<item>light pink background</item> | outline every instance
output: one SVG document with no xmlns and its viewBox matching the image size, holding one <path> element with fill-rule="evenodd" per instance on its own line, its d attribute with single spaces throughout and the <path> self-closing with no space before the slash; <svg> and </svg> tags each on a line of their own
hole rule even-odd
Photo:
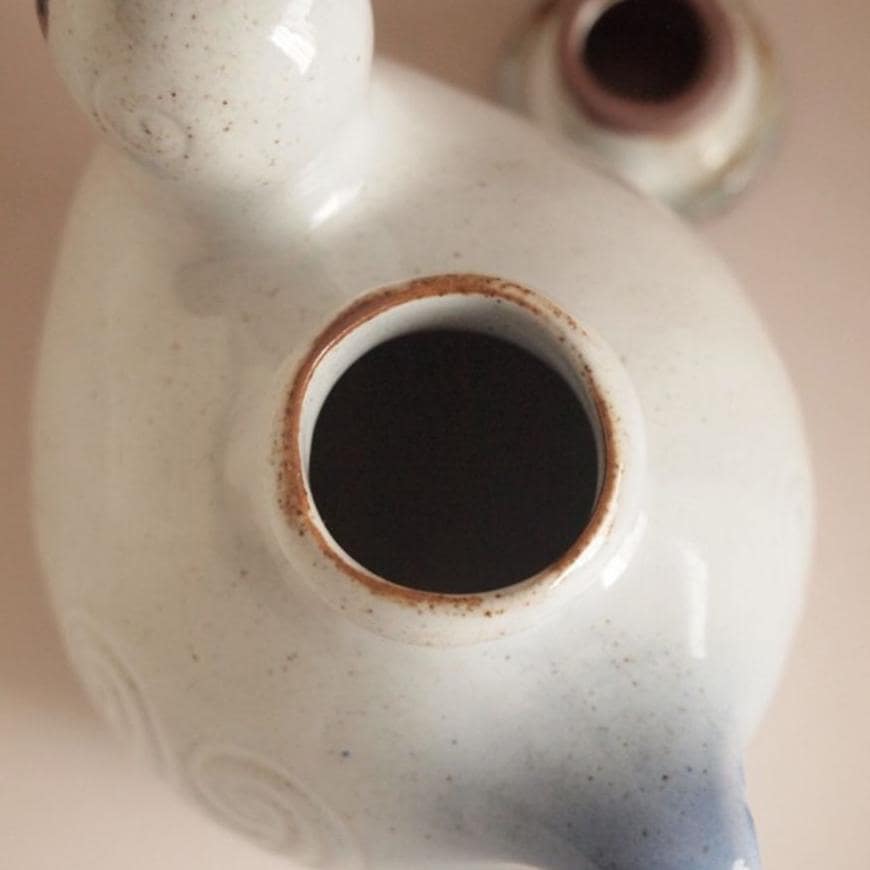
<svg viewBox="0 0 870 870">
<path fill-rule="evenodd" d="M 868 870 L 870 864 L 870 612 L 868 504 L 870 497 L 870 52 L 870 5 L 863 0 L 765 0 L 761 10 L 784 57 L 791 94 L 791 120 L 782 152 L 767 176 L 729 216 L 708 224 L 703 231 L 743 277 L 792 373 L 805 408 L 818 476 L 819 537 L 807 611 L 783 685 L 748 758 L 749 787 L 768 870 Z M 0 487 L 4 504 L 0 532 L 0 867 L 12 870 L 154 870 L 189 870 L 193 868 L 264 870 L 288 866 L 213 826 L 125 760 L 99 727 L 64 661 L 35 562 L 27 508 L 28 410 L 42 309 L 65 209 L 93 137 L 57 82 L 40 37 L 30 0 L 2 0 L 0 15 Z M 380 49 L 469 90 L 488 94 L 498 45 L 533 0 L 376 0 Z"/>
</svg>

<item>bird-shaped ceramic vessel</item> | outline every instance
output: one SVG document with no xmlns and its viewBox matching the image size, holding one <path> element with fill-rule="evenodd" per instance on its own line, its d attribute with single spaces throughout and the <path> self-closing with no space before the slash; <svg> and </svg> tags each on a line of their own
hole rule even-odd
<svg viewBox="0 0 870 870">
<path fill-rule="evenodd" d="M 303 868 L 758 870 L 758 849 L 744 798 L 740 755 L 774 688 L 798 614 L 811 529 L 810 480 L 792 388 L 755 314 L 721 262 L 671 214 L 615 181 L 555 151 L 526 123 L 394 64 L 372 61 L 371 12 L 364 0 L 245 0 L 239 3 L 144 0 L 53 0 L 43 5 L 48 44 L 72 95 L 104 133 L 70 212 L 45 325 L 36 398 L 34 499 L 39 548 L 70 658 L 98 708 L 125 739 L 206 812 Z"/>
</svg>

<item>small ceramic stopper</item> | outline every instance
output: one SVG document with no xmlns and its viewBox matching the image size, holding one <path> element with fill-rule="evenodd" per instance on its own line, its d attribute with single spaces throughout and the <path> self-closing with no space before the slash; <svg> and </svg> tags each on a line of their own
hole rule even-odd
<svg viewBox="0 0 870 870">
<path fill-rule="evenodd" d="M 781 120 L 781 89 L 776 61 L 760 22 L 742 0 L 566 0 L 531 18 L 509 47 L 502 66 L 499 86 L 501 99 L 571 146 L 593 152 L 628 182 L 690 217 L 700 217 L 721 209 L 746 187 L 769 155 Z"/>
</svg>

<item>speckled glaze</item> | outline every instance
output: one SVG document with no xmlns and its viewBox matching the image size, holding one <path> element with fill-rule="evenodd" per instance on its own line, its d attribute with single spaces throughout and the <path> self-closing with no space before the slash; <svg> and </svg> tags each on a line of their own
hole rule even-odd
<svg viewBox="0 0 870 870">
<path fill-rule="evenodd" d="M 371 61 L 370 11 L 364 2 L 259 0 L 236 4 L 52 0 L 49 45 L 72 92 L 110 139 L 94 156 L 69 217 L 45 328 L 36 401 L 34 498 L 39 548 L 70 657 L 99 710 L 129 744 L 215 819 L 306 868 L 758 870 L 758 850 L 744 799 L 740 755 L 775 685 L 798 613 L 811 528 L 810 485 L 803 439 L 791 389 L 757 319 L 722 264 L 665 211 L 546 144 L 532 127 L 395 65 Z M 481 595 L 441 596 L 397 587 L 352 562 L 321 524 L 305 478 L 313 421 L 332 383 L 363 352 L 391 336 L 439 325 L 490 332 L 528 348 L 564 376 L 596 425 L 602 479 L 593 521 L 562 559 L 520 584 Z"/>
<path fill-rule="evenodd" d="M 508 48 L 498 81 L 502 102 L 526 115 L 581 158 L 591 153 L 624 179 L 688 217 L 701 218 L 726 208 L 742 192 L 772 154 L 783 116 L 782 87 L 777 63 L 765 30 L 748 3 L 743 0 L 683 0 L 702 19 L 708 42 L 698 79 L 670 98 L 659 102 L 618 96 L 598 81 L 581 58 L 584 39 L 600 16 L 616 3 L 611 0 L 560 0 L 544 4 L 529 20 Z"/>
</svg>

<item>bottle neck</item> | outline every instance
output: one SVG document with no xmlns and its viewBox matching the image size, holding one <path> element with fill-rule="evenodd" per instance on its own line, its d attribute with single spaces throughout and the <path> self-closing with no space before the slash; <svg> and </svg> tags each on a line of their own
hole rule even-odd
<svg viewBox="0 0 870 870">
<path fill-rule="evenodd" d="M 591 585 L 611 583 L 624 570 L 634 546 L 643 480 L 643 441 L 640 413 L 626 374 L 604 343 L 547 300 L 516 284 L 476 275 L 439 275 L 367 294 L 340 313 L 314 341 L 301 361 L 295 361 L 281 374 L 283 384 L 274 443 L 276 445 L 272 527 L 294 573 L 344 615 L 374 632 L 411 643 L 452 646 L 500 637 L 538 623 Z M 414 544 L 414 535 L 389 540 L 421 506 L 413 501 L 424 492 L 442 492 L 452 474 L 462 483 L 451 463 L 468 445 L 456 440 L 446 454 L 449 459 L 390 467 L 392 455 L 407 457 L 409 438 L 415 457 L 431 448 L 440 419 L 427 428 L 425 421 L 433 406 L 407 408 L 429 392 L 432 368 L 437 391 L 454 399 L 457 392 L 477 390 L 466 412 L 455 415 L 456 425 L 467 425 L 469 417 L 499 389 L 510 389 L 520 381 L 519 369 L 490 388 L 481 384 L 488 375 L 481 361 L 470 367 L 460 361 L 466 350 L 454 350 L 455 365 L 449 357 L 414 361 L 421 335 L 476 335 L 512 348 L 564 385 L 569 405 L 588 422 L 591 431 L 586 452 L 566 468 L 588 465 L 592 473 L 588 512 L 580 518 L 579 500 L 557 465 L 558 449 L 539 449 L 515 493 L 488 500 L 471 492 L 475 472 L 469 465 L 468 492 L 453 487 L 452 498 L 471 503 L 471 510 L 498 512 L 505 502 L 531 501 L 539 470 L 548 479 L 539 516 L 523 519 L 515 535 L 545 539 L 562 518 L 545 514 L 565 504 L 576 524 L 560 546 L 525 576 L 511 577 L 505 584 L 492 580 L 492 564 L 504 561 L 494 552 L 489 563 L 473 541 L 480 577 L 466 577 L 461 586 L 452 580 L 440 586 L 413 575 L 397 578 L 371 552 L 390 554 Z M 386 519 L 381 530 L 367 527 L 365 534 L 385 536 L 385 541 L 349 544 L 346 530 L 318 491 L 314 473 L 328 477 L 330 460 L 349 469 L 339 503 L 357 498 L 367 521 L 380 512 Z M 378 385 L 366 384 L 359 364 L 374 351 L 389 355 L 399 342 L 404 362 L 387 361 L 383 374 L 419 372 L 404 397 L 400 387 L 388 387 L 388 402 L 376 398 Z M 346 387 L 345 375 L 352 371 L 349 401 L 358 403 L 344 426 L 334 426 L 324 453 L 317 443 L 328 406 Z M 420 528 L 417 540 L 422 550 L 470 505 L 423 505 L 422 515 L 431 520 Z M 469 447 L 480 455 L 500 449 L 496 446 L 511 424 L 504 410 L 493 428 L 491 419 L 468 429 L 481 443 Z M 391 419 L 378 419 L 379 433 L 366 448 L 362 424 L 380 407 L 382 413 L 410 420 L 416 434 L 394 430 Z M 460 524 L 460 534 L 481 535 L 479 528 L 501 528 L 502 520 L 470 514 Z M 492 491 L 529 459 L 511 447 Z M 430 547 L 427 556 L 412 551 L 403 565 L 421 565 L 420 558 L 443 558 L 457 565 L 454 553 Z M 365 463 L 391 438 L 394 442 L 365 484 Z M 546 501 L 562 488 L 570 491 L 555 507 Z M 529 405 L 529 391 L 520 388 L 514 403 Z M 380 499 L 408 500 L 383 512 Z M 377 365 L 368 365 L 369 374 L 377 373 Z M 493 546 L 511 547 L 511 539 Z"/>
</svg>

